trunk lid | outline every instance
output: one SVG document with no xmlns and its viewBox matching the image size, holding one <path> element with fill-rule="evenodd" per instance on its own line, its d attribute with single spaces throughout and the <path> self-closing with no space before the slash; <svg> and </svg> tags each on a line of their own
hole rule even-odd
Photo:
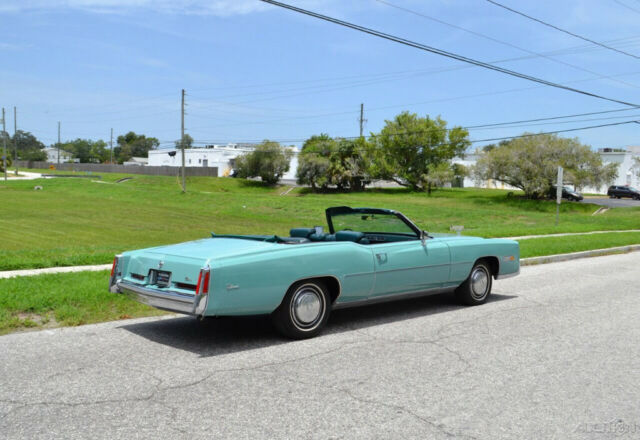
<svg viewBox="0 0 640 440">
<path fill-rule="evenodd" d="M 208 264 L 210 260 L 255 252 L 269 247 L 276 246 L 276 244 L 250 240 L 230 238 L 210 238 L 189 242 L 143 249 L 126 253 L 128 260 L 123 276 L 124 280 L 131 283 L 194 294 L 200 270 Z"/>
</svg>

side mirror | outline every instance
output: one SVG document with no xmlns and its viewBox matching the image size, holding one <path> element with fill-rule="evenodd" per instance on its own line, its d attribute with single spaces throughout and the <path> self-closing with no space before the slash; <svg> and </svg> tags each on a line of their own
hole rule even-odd
<svg viewBox="0 0 640 440">
<path fill-rule="evenodd" d="M 426 239 L 427 235 L 426 231 L 421 230 L 420 233 L 420 239 L 422 243 L 423 247 L 426 243 Z"/>
</svg>

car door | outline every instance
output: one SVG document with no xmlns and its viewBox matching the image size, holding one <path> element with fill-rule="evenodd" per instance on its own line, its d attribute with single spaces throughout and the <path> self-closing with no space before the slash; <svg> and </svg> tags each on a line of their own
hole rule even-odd
<svg viewBox="0 0 640 440">
<path fill-rule="evenodd" d="M 434 240 L 427 240 L 423 243 L 419 240 L 411 240 L 391 243 L 373 244 L 371 248 L 374 255 L 375 273 L 375 279 L 372 297 L 417 292 L 441 287 L 449 281 L 450 265 L 450 254 L 448 246 L 444 243 Z"/>
</svg>

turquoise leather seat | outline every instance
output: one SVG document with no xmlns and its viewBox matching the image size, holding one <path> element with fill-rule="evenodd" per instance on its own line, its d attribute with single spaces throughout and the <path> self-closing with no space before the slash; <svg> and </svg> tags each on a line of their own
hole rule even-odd
<svg viewBox="0 0 640 440">
<path fill-rule="evenodd" d="M 314 228 L 292 228 L 290 231 L 290 237 L 309 238 L 312 234 L 316 233 Z"/>
<path fill-rule="evenodd" d="M 337 231 L 335 234 L 335 241 L 350 241 L 361 244 L 369 244 L 369 240 L 365 236 L 364 232 L 354 231 L 348 231 L 345 230 L 341 231 Z"/>
</svg>

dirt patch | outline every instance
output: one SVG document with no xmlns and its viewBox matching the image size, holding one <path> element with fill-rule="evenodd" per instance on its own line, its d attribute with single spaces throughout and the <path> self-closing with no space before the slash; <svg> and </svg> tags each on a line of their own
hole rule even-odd
<svg viewBox="0 0 640 440">
<path fill-rule="evenodd" d="M 18 313 L 16 316 L 21 322 L 23 326 L 22 330 L 27 331 L 31 329 L 41 329 L 56 328 L 60 326 L 56 320 L 54 315 L 50 314 L 42 315 L 34 313 Z"/>
</svg>

